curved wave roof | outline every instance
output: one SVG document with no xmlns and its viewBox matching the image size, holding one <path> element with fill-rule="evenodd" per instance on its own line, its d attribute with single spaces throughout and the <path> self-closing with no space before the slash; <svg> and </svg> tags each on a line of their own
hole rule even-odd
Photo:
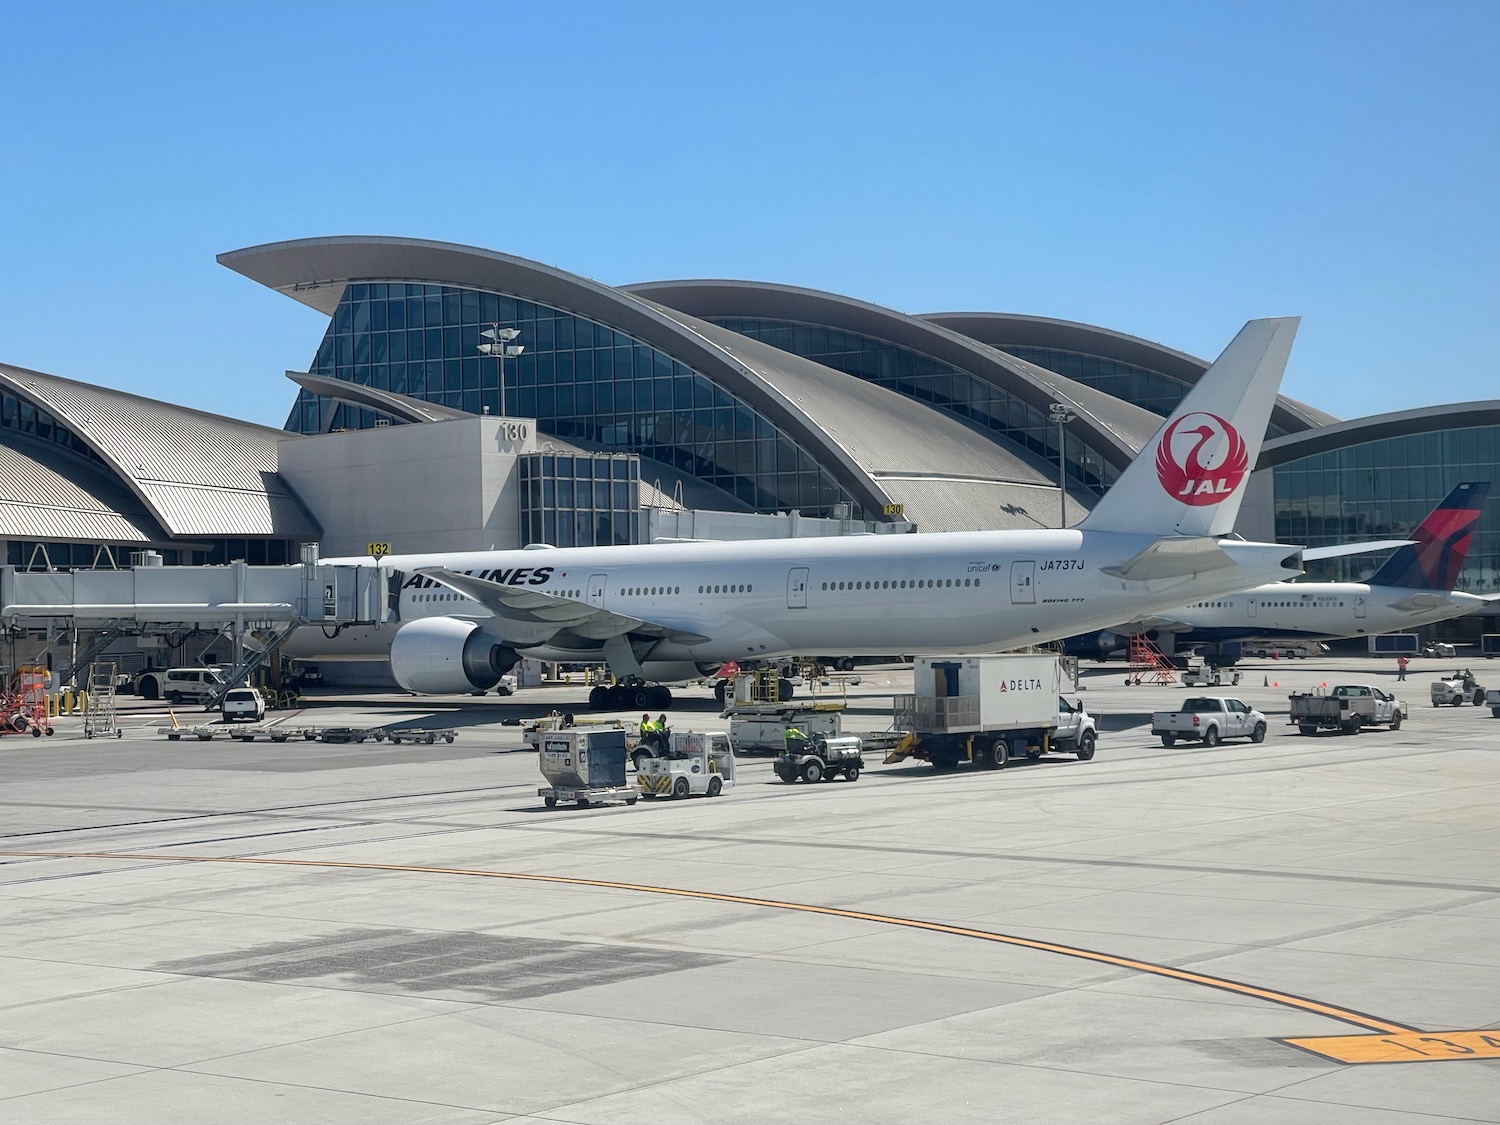
<svg viewBox="0 0 1500 1125">
<path fill-rule="evenodd" d="M 600 283 L 543 264 L 489 250 L 425 240 L 372 236 L 345 236 L 274 243 L 220 254 L 218 260 L 229 268 L 331 316 L 348 282 L 391 280 L 443 284 L 520 296 L 595 320 L 657 348 L 714 381 L 758 411 L 805 449 L 867 510 L 879 512 L 888 505 L 904 505 L 904 517 L 932 530 L 1045 524 L 1057 501 L 1047 474 L 1027 459 L 1009 453 L 969 427 L 891 392 Z M 940 504 L 930 483 L 945 481 L 947 498 Z"/>
<path fill-rule="evenodd" d="M 1098 326 L 1052 318 L 999 312 L 952 312 L 919 315 L 919 319 L 934 323 L 1003 351 L 1010 347 L 1041 348 L 1097 356 L 1159 373 L 1190 388 L 1209 367 L 1210 362 L 1154 342 Z M 1338 418 L 1284 395 L 1279 395 L 1270 420 L 1288 434 L 1338 422 Z"/>
<path fill-rule="evenodd" d="M 1500 398 L 1404 410 L 1343 421 L 1303 433 L 1292 434 L 1265 442 L 1256 466 L 1258 470 L 1268 469 L 1307 457 L 1381 439 L 1472 427 L 1500 425 Z"/>
<path fill-rule="evenodd" d="M 1123 468 L 1158 429 L 1163 419 L 1151 412 L 996 349 L 956 331 L 884 307 L 829 292 L 771 283 L 723 279 L 706 279 L 640 283 L 622 287 L 628 292 L 696 317 L 752 317 L 822 325 L 859 333 L 927 356 L 1006 390 L 1046 415 L 1050 403 L 1061 399 L 1078 405 L 1080 414 L 1071 431 L 1118 468 Z"/>
<path fill-rule="evenodd" d="M 84 460 L 52 443 L 7 429 L 0 430 L 0 533 L 9 538 L 36 540 L 75 540 L 100 543 L 157 543 L 167 539 L 143 504 L 104 466 Z"/>
<path fill-rule="evenodd" d="M 17 367 L 0 365 L 0 386 L 46 410 L 88 445 L 171 537 L 217 537 L 268 536 L 313 540 L 321 538 L 321 527 L 277 473 L 276 450 L 282 431 Z"/>
</svg>

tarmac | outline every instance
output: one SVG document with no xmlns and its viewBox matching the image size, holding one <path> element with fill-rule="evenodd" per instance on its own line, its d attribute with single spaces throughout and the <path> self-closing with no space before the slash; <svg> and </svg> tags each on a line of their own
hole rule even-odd
<svg viewBox="0 0 1500 1125">
<path fill-rule="evenodd" d="M 0 739 L 0 1120 L 28 1123 L 486 1123 L 980 1122 L 1258 1125 L 1500 1122 L 1500 721 L 1478 707 L 1432 709 L 1426 691 L 1442 664 L 1418 659 L 1404 685 L 1386 660 L 1246 661 L 1241 685 L 1190 693 L 1237 695 L 1269 715 L 1267 741 L 1164 747 L 1149 735 L 1149 714 L 1184 698 L 1182 686 L 1126 686 L 1123 665 L 1086 665 L 1078 698 L 1103 721 L 1097 757 L 1087 763 L 1056 755 L 994 771 L 871 763 L 858 782 L 780 783 L 766 758 L 741 759 L 739 784 L 720 798 L 546 810 L 536 792 L 544 782 L 514 720 L 556 709 L 585 714 L 583 686 L 526 689 L 509 698 L 326 697 L 272 718 L 293 725 L 459 728 L 453 744 L 167 741 L 165 705 L 125 702 L 118 737 L 83 738 L 79 718 L 59 719 L 54 737 Z M 1343 682 L 1377 682 L 1409 701 L 1401 730 L 1304 737 L 1286 724 L 1287 692 Z M 848 690 L 847 730 L 886 729 L 892 693 L 910 691 L 910 669 L 877 668 Z M 684 690 L 669 716 L 676 729 L 722 727 L 709 692 Z M 1480 681 L 1500 686 L 1500 664 L 1473 662 Z"/>
</svg>

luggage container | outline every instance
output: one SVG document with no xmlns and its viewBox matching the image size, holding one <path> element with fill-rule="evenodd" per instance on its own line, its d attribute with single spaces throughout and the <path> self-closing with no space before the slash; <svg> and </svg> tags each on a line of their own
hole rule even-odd
<svg viewBox="0 0 1500 1125">
<path fill-rule="evenodd" d="M 579 807 L 621 801 L 633 806 L 637 799 L 637 793 L 626 785 L 626 741 L 624 727 L 609 729 L 568 729 L 542 733 L 539 754 L 540 770 L 551 785 L 537 790 L 547 807 L 554 807 L 560 802 L 575 802 Z"/>
</svg>

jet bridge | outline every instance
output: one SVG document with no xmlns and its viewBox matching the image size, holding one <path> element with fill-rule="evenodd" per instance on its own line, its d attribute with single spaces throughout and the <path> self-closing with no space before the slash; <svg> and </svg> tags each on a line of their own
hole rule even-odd
<svg viewBox="0 0 1500 1125">
<path fill-rule="evenodd" d="M 45 636 L 48 651 L 66 640 L 69 672 L 82 667 L 121 636 L 156 637 L 206 630 L 231 637 L 235 644 L 235 666 L 225 672 L 226 687 L 244 682 L 296 628 L 310 624 L 333 630 L 352 625 L 378 625 L 387 619 L 387 572 L 378 567 L 353 567 L 319 563 L 311 553 L 307 562 L 286 566 L 251 566 L 239 561 L 225 566 L 137 566 L 131 568 L 36 572 L 0 567 L 0 615 L 10 639 Z"/>
</svg>

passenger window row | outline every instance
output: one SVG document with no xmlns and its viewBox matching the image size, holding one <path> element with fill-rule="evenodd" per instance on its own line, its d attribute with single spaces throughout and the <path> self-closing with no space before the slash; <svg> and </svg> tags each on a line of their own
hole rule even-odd
<svg viewBox="0 0 1500 1125">
<path fill-rule="evenodd" d="M 821 588 L 825 591 L 924 588 L 945 588 L 979 586 L 981 581 L 977 578 L 968 578 L 958 579 L 937 579 L 823 582 Z"/>
<path fill-rule="evenodd" d="M 729 594 L 753 592 L 753 585 L 747 584 L 717 584 L 713 585 L 699 586 L 698 590 L 699 594 Z"/>
<path fill-rule="evenodd" d="M 622 591 L 622 596 L 632 597 L 637 596 L 650 596 L 673 595 L 680 593 L 680 587 L 639 587 L 627 588 Z"/>
</svg>

